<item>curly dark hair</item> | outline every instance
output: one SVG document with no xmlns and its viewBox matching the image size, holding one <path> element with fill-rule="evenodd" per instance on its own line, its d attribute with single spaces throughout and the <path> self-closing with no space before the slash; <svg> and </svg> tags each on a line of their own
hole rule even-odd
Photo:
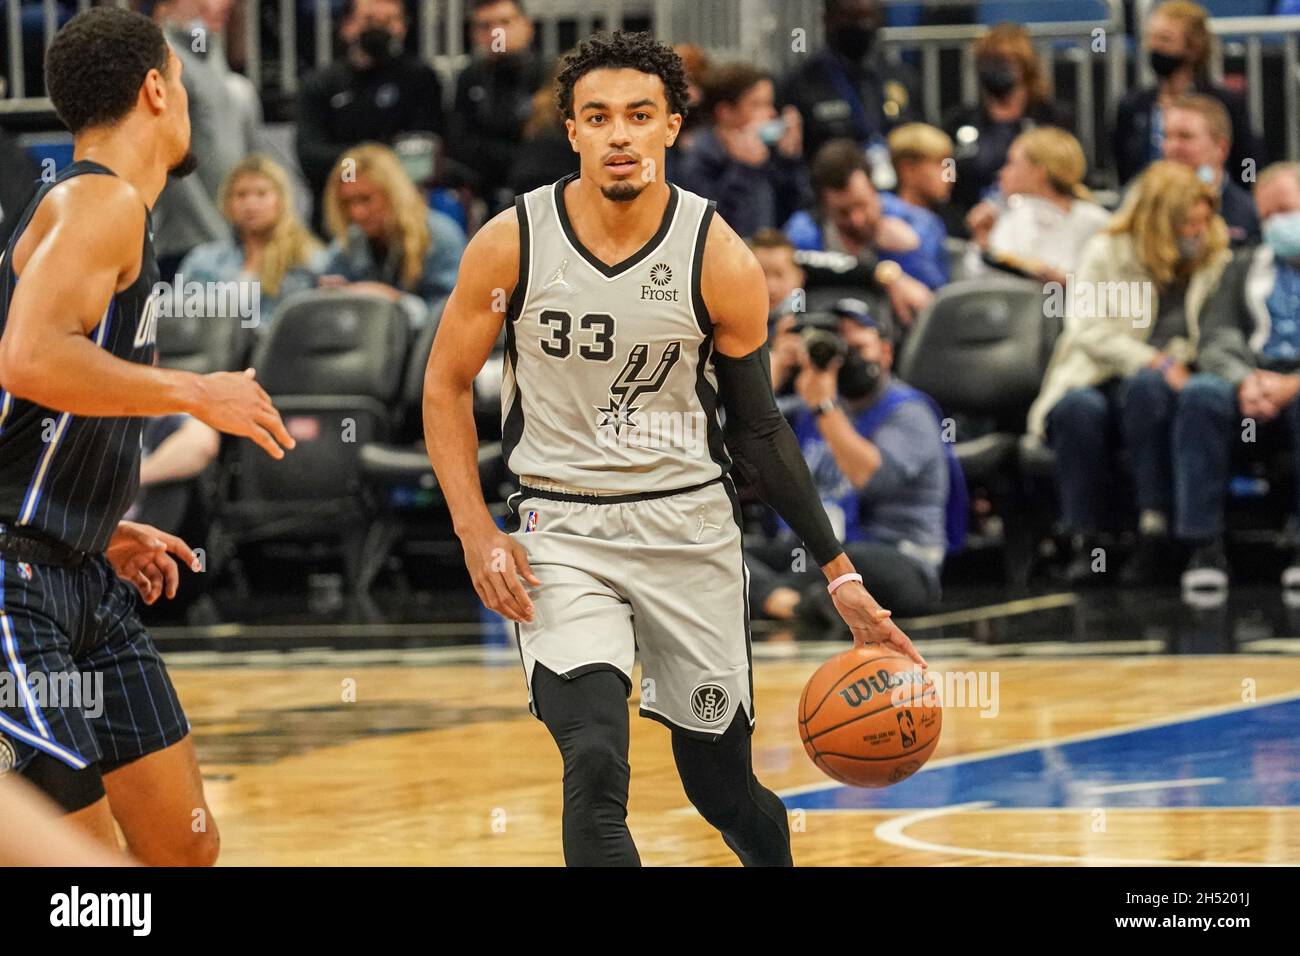
<svg viewBox="0 0 1300 956">
<path fill-rule="evenodd" d="M 557 77 L 556 102 L 561 114 L 568 119 L 574 118 L 573 90 L 577 80 L 594 70 L 626 68 L 658 76 L 663 81 L 670 113 L 688 114 L 688 90 L 682 61 L 672 48 L 655 40 L 649 33 L 617 31 L 612 34 L 598 34 L 583 42 L 564 59 L 563 67 Z"/>
<path fill-rule="evenodd" d="M 168 48 L 160 27 L 144 15 L 113 7 L 93 7 L 74 16 L 55 36 L 45 55 L 45 82 L 47 92 L 59 117 L 74 135 L 89 127 L 112 124 L 127 115 L 134 106 L 146 74 L 152 69 L 165 71 L 168 60 Z"/>
</svg>

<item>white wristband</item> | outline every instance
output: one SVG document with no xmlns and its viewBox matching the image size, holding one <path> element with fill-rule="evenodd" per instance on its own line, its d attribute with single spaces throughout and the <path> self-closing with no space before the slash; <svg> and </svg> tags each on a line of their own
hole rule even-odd
<svg viewBox="0 0 1300 956">
<path fill-rule="evenodd" d="M 851 581 L 863 582 L 862 575 L 857 573 L 846 573 L 836 578 L 828 584 L 828 592 L 832 595 L 843 585 Z"/>
</svg>

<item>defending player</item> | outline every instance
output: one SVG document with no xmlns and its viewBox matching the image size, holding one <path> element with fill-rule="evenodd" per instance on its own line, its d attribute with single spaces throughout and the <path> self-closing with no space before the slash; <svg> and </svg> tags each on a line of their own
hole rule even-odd
<svg viewBox="0 0 1300 956">
<path fill-rule="evenodd" d="M 195 557 L 179 539 L 121 521 L 138 487 L 142 418 L 184 411 L 224 432 L 249 437 L 278 459 L 294 444 L 253 372 L 203 375 L 154 368 L 156 319 L 152 298 L 159 274 L 152 247 L 149 212 L 170 173 L 190 172 L 188 105 L 179 62 L 152 20 L 116 8 L 95 7 L 77 15 L 57 34 L 46 54 L 47 88 L 57 113 L 74 134 L 74 161 L 43 187 L 19 220 L 0 261 L 0 668 L 9 670 L 21 699 L 0 709 L 0 756 L 104 843 L 117 847 L 116 820 L 134 857 L 151 864 L 206 864 L 217 858 L 218 832 L 206 802 L 188 726 L 164 666 L 137 613 L 134 581 L 148 600 L 176 590 L 171 552 L 191 563 Z M 67 695 L 77 677 L 79 701 L 49 699 L 57 678 Z M 104 697 L 86 706 L 100 679 Z"/>
</svg>

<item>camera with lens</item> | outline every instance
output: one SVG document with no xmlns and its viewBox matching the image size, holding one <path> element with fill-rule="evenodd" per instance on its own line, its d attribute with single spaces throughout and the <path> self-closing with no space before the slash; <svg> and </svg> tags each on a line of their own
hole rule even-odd
<svg viewBox="0 0 1300 956">
<path fill-rule="evenodd" d="M 846 359 L 848 352 L 848 345 L 840 333 L 838 316 L 829 312 L 808 313 L 792 330 L 801 336 L 811 364 L 819 370 L 826 370 L 837 359 Z"/>
</svg>

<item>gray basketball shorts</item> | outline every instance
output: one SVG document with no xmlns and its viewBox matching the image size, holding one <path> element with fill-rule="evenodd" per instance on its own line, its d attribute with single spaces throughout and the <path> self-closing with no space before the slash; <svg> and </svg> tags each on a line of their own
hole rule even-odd
<svg viewBox="0 0 1300 956">
<path fill-rule="evenodd" d="M 741 711 L 752 726 L 754 720 L 748 603 L 748 576 L 743 559 L 739 515 L 728 478 L 674 493 L 593 498 L 524 489 L 516 507 L 520 521 L 515 536 L 526 550 L 531 568 L 542 584 L 527 587 L 535 608 L 534 621 L 516 625 L 528 689 L 530 712 L 541 718 L 532 694 L 533 672 L 538 662 L 568 680 L 601 668 L 621 674 L 631 695 L 635 652 L 641 657 L 640 714 L 704 739 L 717 740 Z"/>
</svg>

